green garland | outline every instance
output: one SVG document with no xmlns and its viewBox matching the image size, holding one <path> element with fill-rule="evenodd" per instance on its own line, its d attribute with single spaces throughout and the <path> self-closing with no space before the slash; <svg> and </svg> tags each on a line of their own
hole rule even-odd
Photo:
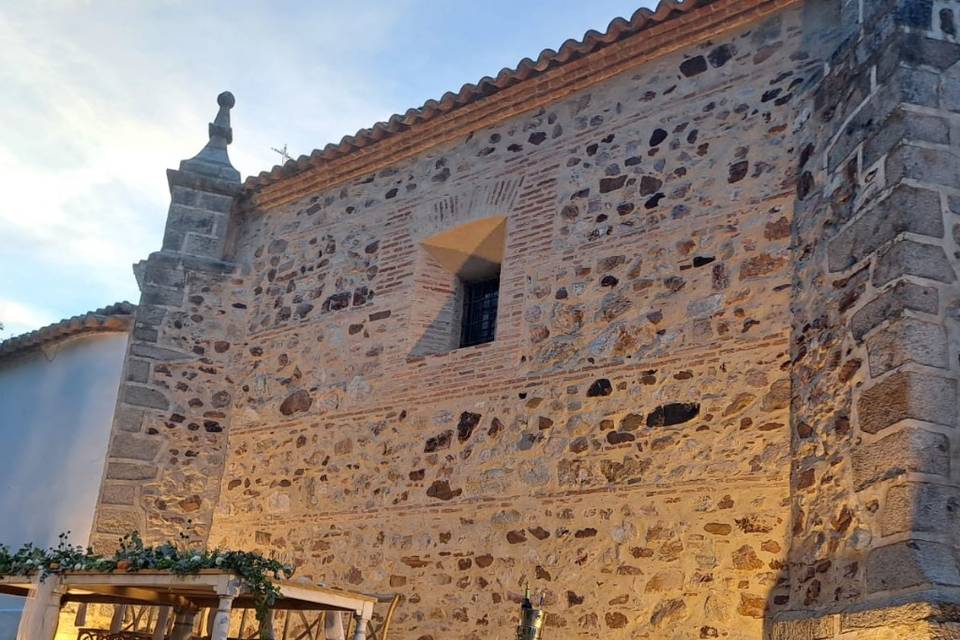
<svg viewBox="0 0 960 640">
<path fill-rule="evenodd" d="M 113 556 L 108 557 L 94 553 L 92 548 L 72 545 L 68 541 L 68 533 L 59 535 L 59 544 L 46 549 L 28 543 L 12 553 L 6 545 L 0 544 L 0 575 L 29 576 L 39 574 L 41 580 L 52 574 L 61 574 L 69 572 L 136 572 L 142 570 L 165 570 L 178 575 L 192 574 L 204 569 L 217 569 L 232 572 L 240 578 L 244 588 L 253 595 L 257 619 L 262 622 L 281 593 L 272 580 L 292 577 L 293 567 L 252 552 L 182 548 L 171 542 L 146 547 L 137 531 L 121 537 L 119 548 Z"/>
</svg>

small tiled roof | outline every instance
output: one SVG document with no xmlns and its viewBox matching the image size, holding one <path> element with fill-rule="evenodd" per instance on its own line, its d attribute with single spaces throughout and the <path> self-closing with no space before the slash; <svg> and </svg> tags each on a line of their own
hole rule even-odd
<svg viewBox="0 0 960 640">
<path fill-rule="evenodd" d="M 403 114 L 394 114 L 385 122 L 378 122 L 370 128 L 358 130 L 357 134 L 344 136 L 339 143 L 331 143 L 306 155 L 274 167 L 271 171 L 248 177 L 244 184 L 246 190 L 253 191 L 299 173 L 307 169 L 344 156 L 417 125 L 470 104 L 495 93 L 572 61 L 652 27 L 682 16 L 695 9 L 713 3 L 717 0 L 661 0 L 655 10 L 640 8 L 628 20 L 619 17 L 612 20 L 603 34 L 593 30 L 587 31 L 581 40 L 569 39 L 562 44 L 558 51 L 544 49 L 535 61 L 528 58 L 521 60 L 514 69 L 504 68 L 495 78 L 485 77 L 475 84 L 464 84 L 457 93 L 447 92 L 438 100 L 428 100 L 422 107 L 409 109 Z"/>
<path fill-rule="evenodd" d="M 80 315 L 51 324 L 31 332 L 12 337 L 0 342 L 0 359 L 28 349 L 53 342 L 82 333 L 93 332 L 121 332 L 129 330 L 132 324 L 136 306 L 129 302 L 123 301 Z"/>
</svg>

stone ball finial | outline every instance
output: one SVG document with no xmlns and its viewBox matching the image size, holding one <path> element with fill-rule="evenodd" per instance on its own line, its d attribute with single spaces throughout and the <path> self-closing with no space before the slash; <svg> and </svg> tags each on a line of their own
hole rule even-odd
<svg viewBox="0 0 960 640">
<path fill-rule="evenodd" d="M 220 179 L 226 179 L 232 182 L 239 183 L 241 174 L 231 165 L 227 152 L 227 146 L 232 143 L 233 139 L 230 117 L 230 110 L 235 104 L 235 97 L 230 91 L 224 91 L 217 96 L 218 110 L 213 120 L 208 126 L 208 142 L 198 154 L 192 158 L 182 161 L 180 165 L 180 171 L 191 172 L 206 176 L 216 176 Z"/>
</svg>

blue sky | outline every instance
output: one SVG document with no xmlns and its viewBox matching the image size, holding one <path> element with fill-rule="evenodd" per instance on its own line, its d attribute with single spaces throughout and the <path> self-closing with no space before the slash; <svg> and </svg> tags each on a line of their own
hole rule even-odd
<svg viewBox="0 0 960 640">
<path fill-rule="evenodd" d="M 604 30 L 611 19 L 653 4 L 650 0 L 448 0 L 388 0 L 304 2 L 254 2 L 10 0 L 0 4 L 0 209 L 0 321 L 6 325 L 0 339 L 123 299 L 139 299 L 130 265 L 159 248 L 168 200 L 165 169 L 196 153 L 206 141 L 206 126 L 216 112 L 215 95 L 227 88 L 234 93 L 232 161 L 244 176 L 269 168 L 280 159 L 269 147 L 286 144 L 294 157 L 482 77 L 584 33 L 588 29 Z"/>
</svg>

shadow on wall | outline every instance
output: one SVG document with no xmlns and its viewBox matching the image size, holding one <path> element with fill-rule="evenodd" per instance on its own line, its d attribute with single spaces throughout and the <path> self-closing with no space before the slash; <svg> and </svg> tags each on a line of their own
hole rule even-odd
<svg viewBox="0 0 960 640">
<path fill-rule="evenodd" d="M 463 288 L 458 277 L 445 269 L 428 254 L 421 252 L 420 261 L 420 270 L 416 279 L 410 316 L 411 340 L 413 344 L 408 356 L 414 358 L 443 353 L 457 348 L 459 339 L 463 294 Z"/>
<path fill-rule="evenodd" d="M 857 607 L 863 600 L 862 540 L 858 541 L 857 503 L 849 468 L 851 407 L 853 387 L 839 365 L 848 330 L 844 318 L 843 297 L 852 278 L 823 278 L 827 275 L 825 234 L 840 228 L 845 220 L 839 211 L 856 201 L 857 178 L 845 173 L 843 167 L 828 173 L 825 160 L 828 143 L 844 124 L 844 103 L 865 82 L 869 85 L 871 63 L 858 59 L 870 55 L 869 45 L 858 46 L 860 10 L 894 15 L 897 3 L 890 0 L 861 3 L 838 0 L 809 0 L 804 4 L 805 50 L 821 52 L 830 65 L 829 76 L 814 78 L 812 85 L 804 87 L 807 98 L 798 103 L 804 110 L 794 115 L 800 129 L 795 140 L 797 198 L 795 202 L 791 245 L 794 250 L 793 325 L 792 329 L 790 434 L 791 440 L 790 523 L 785 542 L 786 566 L 782 567 L 765 605 L 764 638 L 833 638 L 835 631 L 828 613 Z M 833 194 L 826 192 L 825 182 L 839 188 Z M 848 135 L 862 135 L 862 131 L 847 130 Z"/>
<path fill-rule="evenodd" d="M 470 222 L 443 231 L 421 241 L 415 281 L 410 325 L 414 334 L 414 345 L 408 355 L 412 358 L 448 352 L 460 348 L 465 283 L 481 282 L 499 276 L 504 253 L 506 234 L 506 217 L 490 217 Z"/>
</svg>

